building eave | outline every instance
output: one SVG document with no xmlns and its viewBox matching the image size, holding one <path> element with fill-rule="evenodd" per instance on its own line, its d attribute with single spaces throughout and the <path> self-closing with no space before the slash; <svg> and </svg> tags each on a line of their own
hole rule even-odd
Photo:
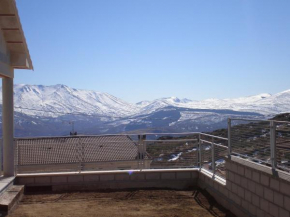
<svg viewBox="0 0 290 217">
<path fill-rule="evenodd" d="M 1 0 L 0 5 L 0 26 L 8 49 L 10 54 L 10 64 L 12 68 L 19 69 L 28 69 L 33 70 L 33 66 L 29 51 L 24 33 L 21 23 L 16 4 L 16 0 Z"/>
</svg>

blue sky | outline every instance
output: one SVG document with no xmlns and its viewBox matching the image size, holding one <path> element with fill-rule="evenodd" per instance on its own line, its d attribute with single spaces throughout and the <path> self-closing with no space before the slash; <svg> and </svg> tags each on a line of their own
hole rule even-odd
<svg viewBox="0 0 290 217">
<path fill-rule="evenodd" d="M 84 0 L 80 1 L 66 0 L 17 0 L 18 8 L 33 62 L 35 71 L 24 71 L 16 70 L 14 83 L 39 84 L 48 85 L 63 84 L 76 88 L 96 90 L 109 93 L 130 102 L 137 102 L 143 100 L 150 100 L 162 97 L 174 96 L 199 100 L 209 98 L 228 98 L 265 93 L 276 93 L 290 88 L 290 0 L 282 0 L 176 0 Z"/>
</svg>

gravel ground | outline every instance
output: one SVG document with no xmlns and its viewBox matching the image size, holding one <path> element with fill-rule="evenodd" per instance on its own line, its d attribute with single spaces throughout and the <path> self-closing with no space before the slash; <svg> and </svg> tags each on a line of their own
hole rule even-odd
<svg viewBox="0 0 290 217">
<path fill-rule="evenodd" d="M 170 217 L 185 216 L 204 217 L 210 216 L 223 217 L 230 217 L 235 216 L 216 203 L 216 202 L 206 191 L 198 190 L 185 191 L 165 190 L 137 190 L 133 191 L 107 192 L 85 192 L 63 193 L 50 193 L 26 194 L 13 212 L 8 216 L 13 217 L 53 217 L 57 216 L 66 217 L 82 217 L 99 216 L 103 217 L 120 216 L 124 216 L 128 217 L 135 216 L 150 217 L 155 216 Z"/>
</svg>

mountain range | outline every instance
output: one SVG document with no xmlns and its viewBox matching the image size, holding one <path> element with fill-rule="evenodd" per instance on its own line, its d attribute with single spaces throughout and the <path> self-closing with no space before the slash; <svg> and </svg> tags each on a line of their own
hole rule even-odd
<svg viewBox="0 0 290 217">
<path fill-rule="evenodd" d="M 78 133 L 87 134 L 113 133 L 128 132 L 159 132 L 208 131 L 218 129 L 226 126 L 226 121 L 228 117 L 258 118 L 262 119 L 270 117 L 280 113 L 285 113 L 290 111 L 290 89 L 273 95 L 265 93 L 253 96 L 243 97 L 232 99 L 210 99 L 199 101 L 174 97 L 170 97 L 158 99 L 151 101 L 142 101 L 135 104 L 131 104 L 109 94 L 95 91 L 75 89 L 61 84 L 51 86 L 16 84 L 14 88 L 15 120 L 16 136 L 40 136 L 65 135 L 69 133 L 71 126 L 68 124 L 73 122 Z M 0 99 L 2 102 L 2 93 L 0 93 Z"/>
</svg>

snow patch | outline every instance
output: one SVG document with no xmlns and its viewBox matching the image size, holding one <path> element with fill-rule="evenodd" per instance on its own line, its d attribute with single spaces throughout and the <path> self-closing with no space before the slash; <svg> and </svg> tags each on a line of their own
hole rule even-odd
<svg viewBox="0 0 290 217">
<path fill-rule="evenodd" d="M 172 158 L 167 161 L 171 162 L 169 161 L 175 161 L 179 159 L 179 158 L 182 154 L 182 152 L 178 153 L 177 155 L 173 154 L 172 153 Z"/>
</svg>

